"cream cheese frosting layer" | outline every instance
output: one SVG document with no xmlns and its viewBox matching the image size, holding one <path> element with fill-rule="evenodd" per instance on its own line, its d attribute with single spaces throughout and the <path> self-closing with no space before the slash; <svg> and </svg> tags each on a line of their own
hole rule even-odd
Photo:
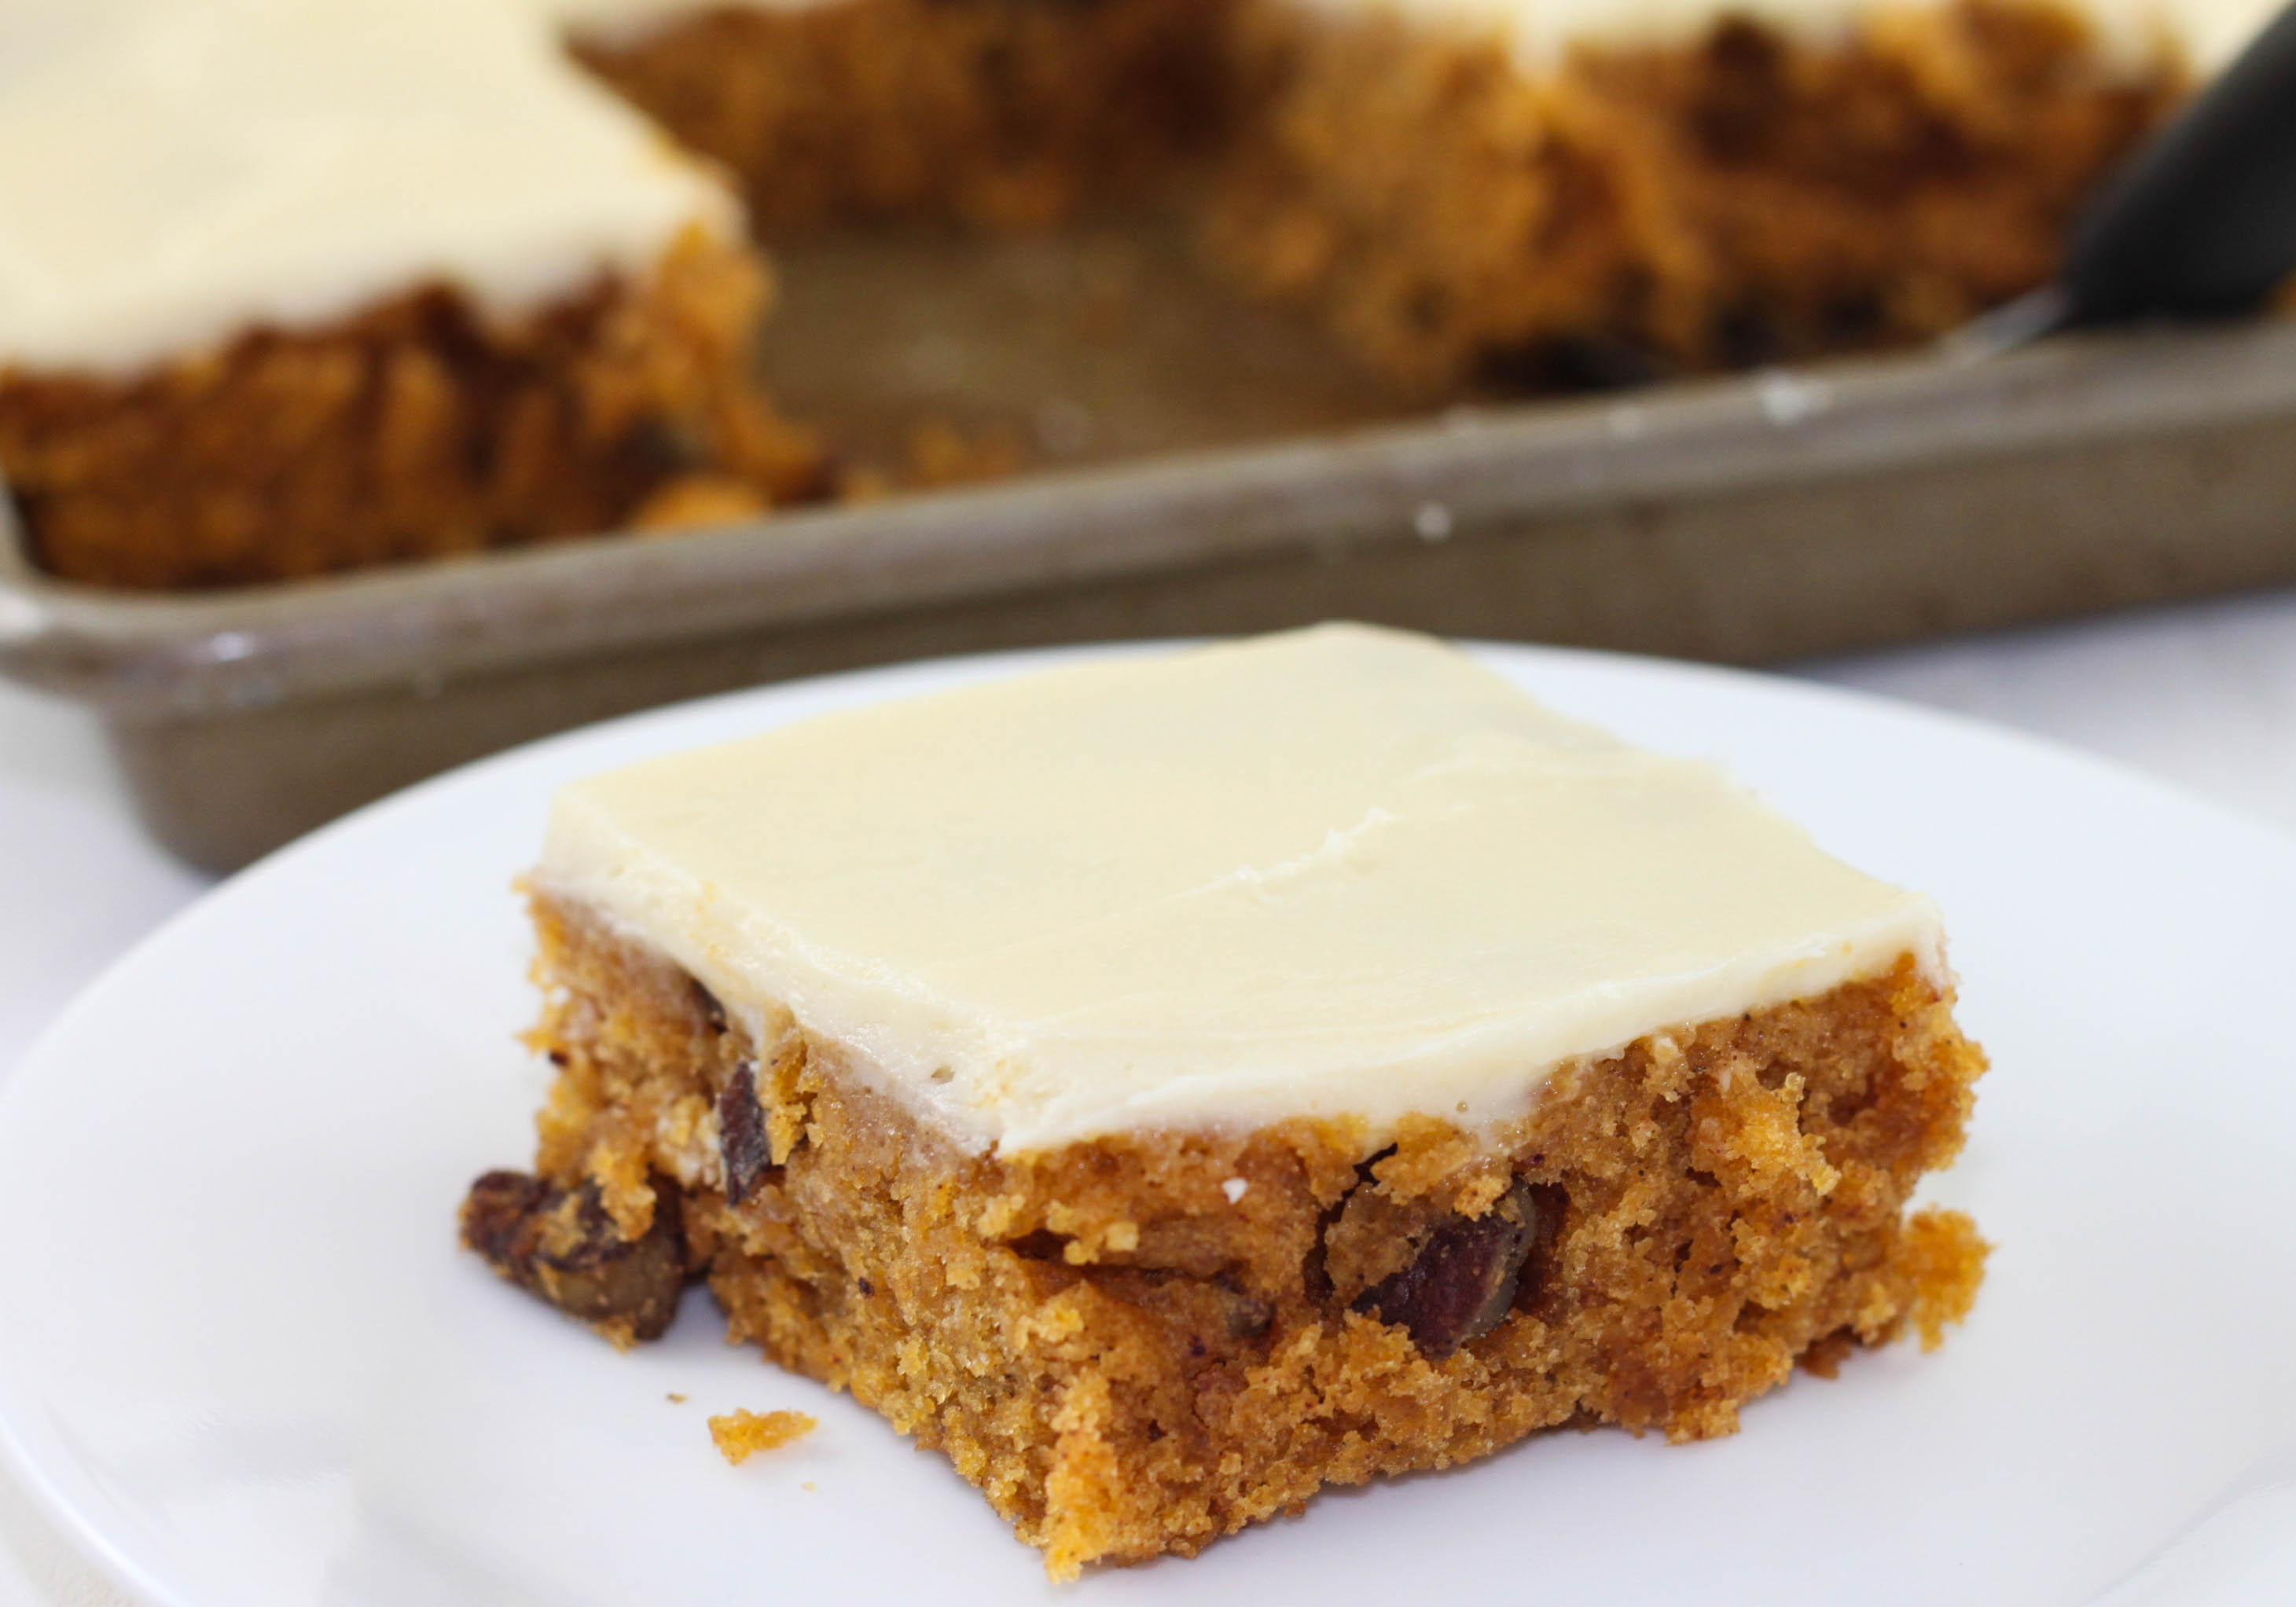
<svg viewBox="0 0 2296 1607">
<path fill-rule="evenodd" d="M 1548 710 L 1465 655 L 1429 639 L 1360 626 L 1333 626 L 1164 657 L 1098 663 L 817 718 L 730 744 L 657 759 L 571 784 L 555 800 L 537 885 L 683 965 L 751 1021 L 783 1011 L 964 1140 L 1022 1152 L 1118 1131 L 1250 1128 L 1293 1116 L 1359 1117 L 1376 1136 L 1414 1111 L 1478 1125 L 1523 1113 L 1554 1069 L 1657 1031 L 1814 995 L 1911 955 L 1942 978 L 1941 934 L 1931 903 L 1834 861 L 1802 831 L 1710 766 L 1637 750 Z"/>
<path fill-rule="evenodd" d="M 541 13 L 578 37 L 612 42 L 642 37 L 706 12 L 722 10 L 800 12 L 843 4 L 846 0 L 524 0 Z"/>
<path fill-rule="evenodd" d="M 1725 16 L 1747 18 L 1792 37 L 1824 39 L 1845 37 L 1862 21 L 1941 10 L 1953 0 L 1292 0 L 1310 11 L 1335 17 L 1390 14 L 1416 28 L 1496 39 L 1526 67 L 1549 67 L 1577 47 L 1628 48 L 1695 42 Z M 2105 61 L 2125 69 L 2146 72 L 2165 61 L 2181 61 L 2203 74 L 2225 66 L 2276 11 L 2281 0 L 2046 0 L 2087 24 Z"/>
<path fill-rule="evenodd" d="M 1415 25 L 1496 35 L 1528 62 L 1552 62 L 1576 45 L 1620 46 L 1694 41 L 1725 15 L 1746 17 L 1798 37 L 1839 36 L 1863 18 L 1934 9 L 1944 0 L 1285 0 L 1306 9 L 1337 15 L 1394 14 Z M 2223 65 L 2275 14 L 2282 0 L 2047 0 L 2087 22 L 2110 58 L 2132 66 L 2145 66 L 2174 53 L 2205 71 Z M 730 7 L 767 11 L 795 11 L 837 4 L 840 0 L 528 0 L 579 31 L 610 39 L 646 33 L 703 10 Z"/>
<path fill-rule="evenodd" d="M 547 20 L 505 0 L 12 0 L 0 6 L 0 367 L 118 373 L 217 346 L 252 324 L 310 328 L 430 281 L 456 285 L 488 316 L 508 321 L 607 273 L 641 275 L 683 230 L 698 225 L 730 239 L 741 227 L 737 205 L 724 184 L 570 61 Z"/>
</svg>

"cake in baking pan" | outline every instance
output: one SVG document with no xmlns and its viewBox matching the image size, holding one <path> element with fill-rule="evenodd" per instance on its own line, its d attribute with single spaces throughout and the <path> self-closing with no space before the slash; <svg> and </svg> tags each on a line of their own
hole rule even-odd
<svg viewBox="0 0 2296 1607">
<path fill-rule="evenodd" d="M 1876 345 L 1934 333 L 2046 276 L 2079 198 L 2251 24 L 2261 0 L 1951 0 L 1940 4 L 1806 0 L 22 0 L 0 11 L 0 463 L 41 564 L 67 578 L 129 586 L 199 586 L 277 578 L 636 525 L 726 519 L 836 491 L 819 445 L 758 390 L 750 355 L 771 280 L 761 241 L 804 228 L 898 220 L 1015 229 L 1138 201 L 1182 210 L 1237 291 L 1297 305 L 1406 396 L 1631 378 Z"/>
</svg>

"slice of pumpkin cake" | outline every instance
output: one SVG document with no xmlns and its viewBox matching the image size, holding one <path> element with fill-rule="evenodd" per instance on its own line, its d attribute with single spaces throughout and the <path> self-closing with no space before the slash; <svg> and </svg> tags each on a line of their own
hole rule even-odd
<svg viewBox="0 0 2296 1607">
<path fill-rule="evenodd" d="M 559 795 L 531 890 L 547 1004 L 536 1039 L 559 1065 L 534 1174 L 490 1173 L 464 1206 L 463 1237 L 506 1275 L 623 1342 L 660 1332 L 687 1278 L 707 1279 L 736 1338 L 857 1398 L 953 1462 L 1061 1574 L 1201 1546 L 1338 1483 L 1470 1460 L 1543 1427 L 1603 1421 L 1685 1439 L 1730 1431 L 1745 1400 L 1913 1323 L 1931 1341 L 1973 1297 L 1984 1250 L 1965 1217 L 1906 1210 L 1915 1179 L 1956 1152 L 1982 1057 L 1956 1029 L 1937 913 L 1927 900 L 1853 871 L 1715 768 L 1636 749 L 1548 710 L 1461 652 L 1412 635 L 1341 625 L 1168 656 L 1104 661 L 820 718 L 581 781 Z"/>
</svg>

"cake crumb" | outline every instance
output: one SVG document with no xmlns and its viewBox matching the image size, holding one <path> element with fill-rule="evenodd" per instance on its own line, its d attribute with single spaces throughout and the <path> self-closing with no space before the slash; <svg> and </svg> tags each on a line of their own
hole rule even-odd
<svg viewBox="0 0 2296 1607">
<path fill-rule="evenodd" d="M 1972 1219 L 1962 1211 L 1931 1208 L 1915 1211 L 1906 1223 L 1905 1259 L 1914 1290 L 1910 1313 L 1924 1352 L 1936 1350 L 1943 1342 L 1945 1326 L 1964 1321 L 1973 1305 L 1992 1246 L 1979 1234 Z"/>
<path fill-rule="evenodd" d="M 718 525 L 739 523 L 759 516 L 770 509 L 770 497 L 745 478 L 726 473 L 688 473 L 668 480 L 643 500 L 627 519 L 630 528 L 646 534 L 675 534 Z"/>
<path fill-rule="evenodd" d="M 818 1493 L 817 1484 L 811 1480 L 802 1482 L 801 1488 L 809 1493 Z"/>
<path fill-rule="evenodd" d="M 685 1394 L 676 1392 L 668 1392 L 666 1397 L 667 1400 L 672 1404 L 685 1404 L 688 1398 Z"/>
<path fill-rule="evenodd" d="M 816 1427 L 816 1420 L 808 1414 L 791 1411 L 776 1411 L 760 1414 L 739 1408 L 733 1413 L 710 1416 L 708 1428 L 718 1447 L 728 1463 L 738 1466 L 757 1452 L 775 1448 L 801 1438 Z"/>
</svg>

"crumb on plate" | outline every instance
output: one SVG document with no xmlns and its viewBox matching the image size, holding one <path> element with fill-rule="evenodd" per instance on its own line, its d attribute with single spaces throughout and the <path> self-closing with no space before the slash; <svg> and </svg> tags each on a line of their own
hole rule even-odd
<svg viewBox="0 0 2296 1607">
<path fill-rule="evenodd" d="M 760 1414 L 740 1408 L 729 1414 L 710 1416 L 708 1426 L 718 1448 L 730 1464 L 739 1465 L 757 1452 L 773 1449 L 800 1439 L 816 1426 L 816 1420 L 808 1414 L 792 1411 L 776 1411 Z"/>
</svg>

